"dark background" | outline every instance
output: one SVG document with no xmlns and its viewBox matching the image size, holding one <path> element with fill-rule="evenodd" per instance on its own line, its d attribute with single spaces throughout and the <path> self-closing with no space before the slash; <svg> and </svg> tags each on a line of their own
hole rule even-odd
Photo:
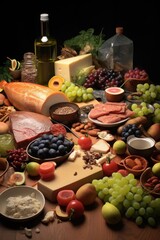
<svg viewBox="0 0 160 240">
<path fill-rule="evenodd" d="M 158 37 L 159 33 L 159 14 L 158 1 L 118 1 L 82 1 L 76 1 L 72 4 L 68 2 L 64 3 L 46 0 L 40 4 L 40 1 L 28 0 L 29 1 L 13 2 L 7 1 L 3 3 L 3 9 L 1 6 L 0 21 L 0 61 L 1 65 L 6 60 L 6 57 L 15 58 L 18 60 L 22 60 L 24 52 L 34 51 L 34 40 L 40 33 L 40 14 L 45 12 L 49 13 L 50 21 L 50 32 L 57 39 L 59 52 L 63 44 L 64 40 L 69 39 L 79 34 L 80 30 L 86 30 L 93 27 L 97 36 L 102 29 L 106 37 L 106 40 L 115 34 L 115 28 L 118 26 L 123 26 L 124 30 L 124 35 L 133 40 L 134 44 L 134 67 L 144 68 L 148 73 L 152 82 L 159 83 L 160 77 L 160 63 L 159 58 L 160 54 L 160 42 Z"/>
</svg>

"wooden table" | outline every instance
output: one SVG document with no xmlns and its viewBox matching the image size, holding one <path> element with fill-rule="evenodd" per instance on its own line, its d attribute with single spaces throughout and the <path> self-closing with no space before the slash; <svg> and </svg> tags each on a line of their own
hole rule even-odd
<svg viewBox="0 0 160 240">
<path fill-rule="evenodd" d="M 60 223 L 56 220 L 48 225 L 45 225 L 40 222 L 42 216 L 35 220 L 28 223 L 23 223 L 18 225 L 14 223 L 10 223 L 3 220 L 5 219 L 0 219 L 0 239 L 3 240 L 9 239 L 10 240 L 24 240 L 28 239 L 24 233 L 24 227 L 32 228 L 32 239 L 37 240 L 46 240 L 44 239 L 51 240 L 49 239 L 58 240 L 73 240 L 71 239 L 82 240 L 80 239 L 87 240 L 89 239 L 94 240 L 136 240 L 134 239 L 143 240 L 159 240 L 159 228 L 153 228 L 146 226 L 143 228 L 138 227 L 135 223 L 124 218 L 122 220 L 122 224 L 116 226 L 110 227 L 106 224 L 101 214 L 101 208 L 102 204 L 100 200 L 97 198 L 93 209 L 85 210 L 85 216 L 82 222 L 76 223 L 75 225 L 70 222 L 62 222 Z M 46 203 L 45 207 L 44 212 L 54 208 L 53 203 L 49 202 L 46 199 Z M 36 234 L 36 228 L 39 228 L 40 232 Z"/>
<path fill-rule="evenodd" d="M 19 223 L 19 224 L 7 221 L 0 216 L 0 240 L 7 240 L 5 239 L 14 240 L 24 240 L 28 239 L 24 233 L 24 227 L 32 228 L 32 239 L 37 240 L 76 240 L 89 240 L 87 239 L 94 240 L 136 240 L 134 239 L 143 240 L 159 240 L 159 226 L 155 228 L 150 227 L 147 225 L 143 228 L 138 227 L 135 222 L 127 220 L 124 216 L 121 224 L 113 226 L 108 226 L 102 216 L 101 211 L 102 204 L 101 200 L 97 198 L 95 203 L 92 209 L 85 209 L 84 219 L 80 222 L 74 224 L 68 221 L 64 222 L 60 222 L 56 220 L 48 225 L 44 225 L 41 221 L 44 214 L 48 211 L 55 208 L 56 205 L 46 199 L 46 203 L 45 205 L 44 212 L 37 218 L 29 222 L 25 223 Z M 37 227 L 41 231 L 37 234 L 36 232 Z M 0 186 L 0 192 L 4 189 Z"/>
</svg>

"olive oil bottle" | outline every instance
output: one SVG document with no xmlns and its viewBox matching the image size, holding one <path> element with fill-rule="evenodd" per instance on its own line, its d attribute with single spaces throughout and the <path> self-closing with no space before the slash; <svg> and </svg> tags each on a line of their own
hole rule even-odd
<svg viewBox="0 0 160 240">
<path fill-rule="evenodd" d="M 38 72 L 37 83 L 43 85 L 48 85 L 48 80 L 49 82 L 50 78 L 54 76 L 54 63 L 57 57 L 57 42 L 55 38 L 51 36 L 50 37 L 49 26 L 49 14 L 45 13 L 41 14 L 40 13 L 41 32 L 41 36 L 34 41 L 34 49 L 37 60 L 37 66 Z"/>
</svg>

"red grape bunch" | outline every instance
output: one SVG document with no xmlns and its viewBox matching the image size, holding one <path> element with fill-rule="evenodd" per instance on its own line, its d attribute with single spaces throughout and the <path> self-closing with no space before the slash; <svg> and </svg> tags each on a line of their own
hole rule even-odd
<svg viewBox="0 0 160 240">
<path fill-rule="evenodd" d="M 7 155 L 7 159 L 10 165 L 17 171 L 24 171 L 26 164 L 28 161 L 28 159 L 26 151 L 24 148 L 19 148 L 17 149 L 9 150 Z"/>
<path fill-rule="evenodd" d="M 122 76 L 120 72 L 117 72 L 111 69 L 109 70 L 105 68 L 98 68 L 100 69 L 93 70 L 87 77 L 84 84 L 84 87 L 88 88 L 91 87 L 95 89 L 104 90 L 109 87 L 113 87 L 114 86 L 118 87 L 122 85 L 123 81 L 124 81 Z"/>
</svg>

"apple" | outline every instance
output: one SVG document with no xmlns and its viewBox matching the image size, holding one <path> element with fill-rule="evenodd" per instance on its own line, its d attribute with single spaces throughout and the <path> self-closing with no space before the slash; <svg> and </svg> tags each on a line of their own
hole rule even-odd
<svg viewBox="0 0 160 240">
<path fill-rule="evenodd" d="M 109 162 L 104 162 L 102 165 L 103 174 L 106 176 L 111 176 L 113 172 L 117 172 L 119 168 L 118 164 L 113 160 L 109 161 L 111 162 L 107 161 Z"/>
<path fill-rule="evenodd" d="M 119 172 L 121 175 L 125 177 L 126 176 L 129 174 L 128 170 L 124 169 L 120 169 L 116 172 Z"/>
<path fill-rule="evenodd" d="M 40 164 L 36 162 L 29 162 L 28 164 L 27 162 L 26 169 L 26 170 L 29 176 L 33 176 L 34 177 L 39 176 L 39 170 Z"/>
<path fill-rule="evenodd" d="M 120 155 L 125 154 L 127 146 L 127 145 L 124 141 L 119 139 L 120 140 L 116 140 L 113 145 L 113 149 L 115 152 L 115 153 Z"/>
<path fill-rule="evenodd" d="M 152 171 L 155 176 L 160 177 L 160 162 L 156 163 L 152 166 Z"/>
</svg>

